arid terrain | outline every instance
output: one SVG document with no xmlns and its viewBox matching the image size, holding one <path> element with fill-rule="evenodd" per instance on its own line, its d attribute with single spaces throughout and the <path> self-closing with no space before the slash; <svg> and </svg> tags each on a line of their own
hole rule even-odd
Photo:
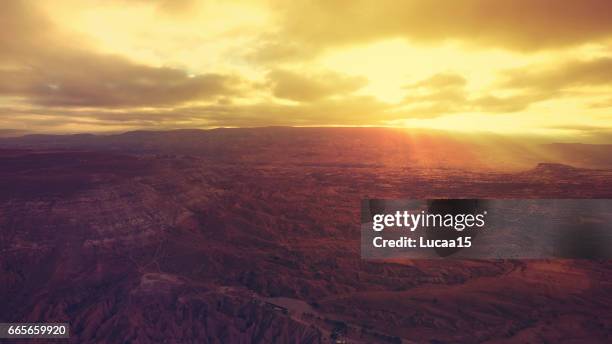
<svg viewBox="0 0 612 344">
<path fill-rule="evenodd" d="M 345 340 L 349 343 L 423 343 L 488 342 L 558 343 L 607 342 L 612 341 L 612 262 L 599 260 L 533 260 L 459 261 L 455 260 L 367 261 L 360 258 L 360 200 L 369 198 L 612 198 L 612 145 L 549 144 L 517 145 L 500 138 L 498 144 L 431 133 L 413 134 L 387 129 L 262 128 L 203 131 L 135 132 L 118 135 L 30 136 L 0 140 L 0 322 L 70 322 L 72 342 L 324 343 Z"/>
</svg>

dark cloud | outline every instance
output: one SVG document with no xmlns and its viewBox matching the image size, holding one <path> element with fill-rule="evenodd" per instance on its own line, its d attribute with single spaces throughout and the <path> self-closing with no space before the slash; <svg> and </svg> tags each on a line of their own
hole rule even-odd
<svg viewBox="0 0 612 344">
<path fill-rule="evenodd" d="M 605 0 L 560 1 L 556 0 L 525 0 L 503 1 L 477 0 L 408 0 L 404 1 L 382 0 L 374 2 L 366 0 L 336 1 L 314 0 L 276 1 L 280 25 L 276 33 L 278 42 L 291 42 L 308 51 L 316 51 L 335 46 L 368 42 L 388 38 L 401 37 L 412 41 L 425 43 L 449 40 L 459 40 L 482 46 L 524 50 L 535 50 L 580 44 L 612 37 L 612 22 L 609 17 L 612 12 L 612 2 Z M 285 56 L 288 51 L 278 54 L 278 45 L 267 43 L 260 47 L 261 52 L 256 54 L 270 58 Z"/>
<path fill-rule="evenodd" d="M 319 100 L 333 96 L 349 94 L 361 88 L 367 84 L 367 80 L 362 77 L 354 77 L 332 72 L 327 72 L 316 74 L 297 73 L 293 71 L 282 69 L 274 69 L 268 73 L 268 80 L 272 88 L 272 92 L 276 97 L 299 101 L 314 101 Z"/>
<path fill-rule="evenodd" d="M 26 97 L 30 102 L 47 106 L 102 106 L 106 107 L 129 106 L 149 106 L 179 104 L 186 101 L 211 99 L 217 96 L 235 93 L 240 83 L 238 79 L 217 74 L 206 74 L 191 76 L 182 70 L 171 68 L 157 68 L 139 65 L 118 57 L 72 51 L 64 56 L 49 56 L 35 65 L 21 69 L 0 71 L 0 93 Z"/>
</svg>

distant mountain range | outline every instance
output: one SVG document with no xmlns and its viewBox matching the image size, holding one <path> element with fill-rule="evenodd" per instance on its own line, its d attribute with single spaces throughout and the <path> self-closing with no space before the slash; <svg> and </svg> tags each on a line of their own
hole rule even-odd
<svg viewBox="0 0 612 344">
<path fill-rule="evenodd" d="M 23 136 L 29 134 L 29 132 L 25 130 L 15 129 L 0 129 L 0 138 L 7 137 L 18 137 Z"/>
<path fill-rule="evenodd" d="M 538 163 L 560 163 L 585 168 L 603 169 L 612 168 L 612 144 L 553 143 L 547 144 L 528 140 L 497 136 L 456 135 L 435 131 L 412 131 L 401 129 L 379 128 L 314 128 L 266 127 L 262 128 L 228 128 L 205 130 L 137 131 L 108 135 L 78 134 L 70 135 L 47 135 L 35 134 L 0 138 L 0 148 L 107 150 L 143 154 L 170 154 L 193 155 L 226 162 L 270 163 L 282 158 L 284 162 L 297 164 L 372 165 L 500 170 L 533 168 Z"/>
</svg>

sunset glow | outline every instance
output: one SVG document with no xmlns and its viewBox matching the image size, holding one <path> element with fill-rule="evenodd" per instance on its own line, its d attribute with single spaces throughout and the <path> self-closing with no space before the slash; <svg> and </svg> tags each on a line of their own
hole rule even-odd
<svg viewBox="0 0 612 344">
<path fill-rule="evenodd" d="M 0 128 L 39 132 L 112 132 L 139 129 L 204 128 L 282 125 L 297 126 L 388 126 L 499 133 L 547 135 L 584 141 L 606 141 L 612 128 L 612 23 L 608 15 L 612 9 L 610 1 L 598 0 L 558 2 L 553 0 L 498 2 L 482 0 L 440 1 L 186 1 L 86 1 L 67 0 L 61 1 L 7 1 L 0 15 L 4 30 L 0 35 Z"/>
</svg>

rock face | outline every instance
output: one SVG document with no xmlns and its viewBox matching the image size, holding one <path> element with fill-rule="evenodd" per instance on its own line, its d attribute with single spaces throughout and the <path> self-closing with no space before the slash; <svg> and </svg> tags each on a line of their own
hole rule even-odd
<svg viewBox="0 0 612 344">
<path fill-rule="evenodd" d="M 532 174 L 541 174 L 549 176 L 558 176 L 562 177 L 564 176 L 568 177 L 572 175 L 579 174 L 582 170 L 572 166 L 556 163 L 539 163 L 534 169 L 529 172 Z"/>
<path fill-rule="evenodd" d="M 517 173 L 400 165 L 383 157 L 375 164 L 368 164 L 347 152 L 340 162 L 308 163 L 277 147 L 269 158 L 258 161 L 179 152 L 146 150 L 126 154 L 93 148 L 85 150 L 4 149 L 0 155 L 0 322 L 70 322 L 73 342 L 323 343 L 340 336 L 352 343 L 443 342 L 556 342 L 564 340 L 603 342 L 612 330 L 610 285 L 612 281 L 612 263 L 605 261 L 363 261 L 359 252 L 359 199 L 368 198 L 607 198 L 612 197 L 612 171 L 545 165 Z M 303 156 L 325 156 L 328 145 L 324 140 L 301 149 Z M 232 142 L 235 156 L 247 157 L 259 148 L 250 141 L 244 146 Z M 146 135 L 136 133 L 150 147 L 159 144 Z M 267 133 L 258 147 L 274 147 Z M 210 147 L 223 147 L 222 143 L 212 140 Z"/>
</svg>

